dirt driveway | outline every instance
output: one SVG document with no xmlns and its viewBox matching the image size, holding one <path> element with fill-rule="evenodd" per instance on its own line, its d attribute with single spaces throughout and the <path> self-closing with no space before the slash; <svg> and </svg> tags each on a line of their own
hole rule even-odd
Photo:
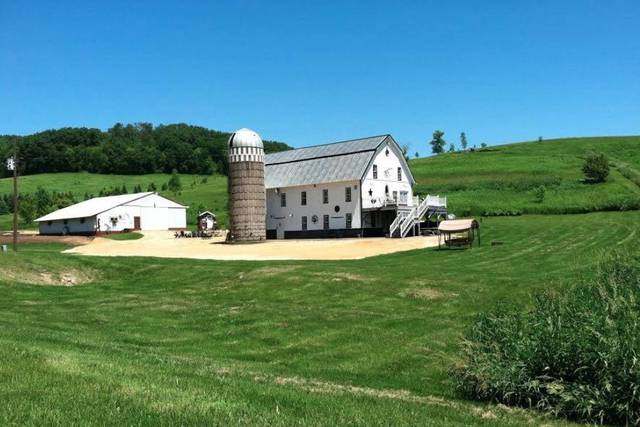
<svg viewBox="0 0 640 427">
<path fill-rule="evenodd" d="M 270 240 L 263 243 L 236 245 L 225 244 L 223 237 L 206 240 L 195 238 L 186 238 L 176 239 L 171 232 L 145 232 L 143 238 L 137 240 L 119 241 L 102 238 L 96 238 L 88 244 L 65 251 L 67 253 L 98 256 L 146 256 L 170 258 L 184 258 L 226 260 L 334 260 L 359 259 L 383 254 L 437 246 L 437 237 L 410 237 L 403 239 L 373 238 L 359 238 L 304 240 Z"/>
<path fill-rule="evenodd" d="M 79 236 L 42 236 L 30 231 L 27 232 L 21 231 L 18 236 L 18 244 L 43 243 L 61 243 L 71 245 L 84 245 L 90 243 L 93 239 L 93 237 Z M 0 244 L 12 244 L 13 240 L 12 234 L 7 232 L 0 234 Z"/>
</svg>

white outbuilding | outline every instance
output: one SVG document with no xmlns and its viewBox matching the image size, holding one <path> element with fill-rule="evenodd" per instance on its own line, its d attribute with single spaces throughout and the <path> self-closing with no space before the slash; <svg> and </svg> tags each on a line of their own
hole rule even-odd
<svg viewBox="0 0 640 427">
<path fill-rule="evenodd" d="M 161 196 L 154 192 L 139 193 L 93 198 L 56 211 L 35 220 L 39 223 L 39 230 L 41 235 L 96 235 L 135 230 L 178 230 L 186 228 L 186 211 L 187 207 Z"/>
</svg>

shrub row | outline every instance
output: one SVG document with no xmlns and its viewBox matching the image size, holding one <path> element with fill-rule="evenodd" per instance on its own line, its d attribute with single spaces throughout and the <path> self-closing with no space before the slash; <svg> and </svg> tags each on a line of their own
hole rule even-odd
<svg viewBox="0 0 640 427">
<path fill-rule="evenodd" d="M 568 214 L 579 214 L 595 212 L 618 211 L 640 210 L 640 198 L 620 198 L 622 199 L 606 200 L 599 204 L 569 205 L 565 206 L 559 205 L 550 205 L 538 204 L 519 207 L 503 207 L 491 208 L 475 205 L 476 206 L 453 207 L 452 211 L 459 216 L 517 216 L 525 214 L 559 215 Z"/>
<path fill-rule="evenodd" d="M 569 418 L 590 422 L 635 425 L 640 424 L 640 257 L 618 254 L 613 255 L 599 265 L 594 278 L 560 292 L 546 291 L 534 296 L 532 309 L 526 312 L 512 304 L 500 306 L 491 312 L 479 315 L 466 334 L 462 346 L 462 361 L 452 370 L 458 391 L 466 397 L 538 409 Z"/>
</svg>

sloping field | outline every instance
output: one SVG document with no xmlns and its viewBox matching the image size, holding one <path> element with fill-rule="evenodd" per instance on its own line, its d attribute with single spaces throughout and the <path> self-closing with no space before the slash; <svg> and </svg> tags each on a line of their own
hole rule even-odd
<svg viewBox="0 0 640 427">
<path fill-rule="evenodd" d="M 477 215 L 515 215 L 528 213 L 557 214 L 640 209 L 640 136 L 562 139 L 505 145 L 468 153 L 449 153 L 427 158 L 412 160 L 410 164 L 417 182 L 416 191 L 421 194 L 439 194 L 448 196 L 450 210 L 460 216 Z M 156 174 L 136 176 L 77 173 L 60 173 L 21 177 L 21 191 L 33 193 L 41 186 L 50 191 L 72 191 L 80 201 L 86 193 L 97 195 L 101 188 L 121 187 L 125 184 L 130 193 L 138 183 L 145 190 L 152 181 L 159 189 L 171 176 L 164 174 Z M 163 195 L 196 208 L 200 205 L 215 212 L 221 224 L 226 224 L 226 177 L 218 175 L 211 176 L 181 175 L 183 190 L 177 195 L 160 191 Z M 592 151 L 608 154 L 613 166 L 608 182 L 594 185 L 584 183 L 581 169 L 584 156 Z M 0 178 L 0 194 L 12 192 L 11 180 Z M 11 228 L 10 216 L 0 214 L 0 230 Z M 538 203 L 533 190 L 542 185 L 546 188 L 544 200 Z"/>
<path fill-rule="evenodd" d="M 595 211 L 640 209 L 640 136 L 562 139 L 497 146 L 474 152 L 443 154 L 410 162 L 417 183 L 416 192 L 446 195 L 451 209 L 459 215 L 508 215 L 530 213 L 555 214 L 591 212 Z M 585 155 L 592 151 L 606 153 L 613 166 L 608 182 L 600 184 L 584 183 L 581 169 Z M 534 194 L 534 189 L 543 185 L 546 190 L 544 200 L 538 203 Z"/>
<path fill-rule="evenodd" d="M 636 246 L 640 227 L 640 211 L 578 215 L 485 218 L 481 223 L 484 246 L 468 251 L 424 249 L 355 261 L 229 262 L 150 258 L 107 258 L 60 255 L 60 247 L 30 245 L 17 254 L 0 255 L 0 423 L 27 425 L 204 425 L 446 425 L 566 425 L 561 421 L 541 416 L 535 412 L 459 400 L 454 394 L 448 370 L 456 362 L 460 335 L 473 316 L 500 301 L 526 304 L 529 292 L 545 286 L 563 287 L 588 271 L 603 250 Z M 71 284 L 63 279 L 79 272 L 86 273 Z M 45 272 L 50 281 L 23 273 Z"/>
<path fill-rule="evenodd" d="M 194 175 L 180 175 L 183 188 L 180 193 L 174 194 L 168 191 L 161 191 L 161 186 L 169 181 L 171 175 L 165 174 L 133 175 L 106 175 L 83 173 L 59 173 L 55 174 L 43 174 L 20 177 L 20 192 L 33 193 L 40 187 L 44 187 L 47 191 L 72 192 L 80 202 L 86 194 L 97 196 L 101 189 L 121 188 L 124 184 L 129 192 L 133 192 L 135 185 L 140 185 L 143 191 L 147 191 L 149 184 L 154 183 L 160 193 L 169 198 L 192 207 L 196 209 L 199 205 L 216 213 L 220 222 L 226 225 L 227 215 L 226 207 L 227 199 L 226 177 L 219 175 L 206 176 Z M 12 192 L 12 179 L 0 179 L 0 194 L 8 194 Z M 0 215 L 0 230 L 11 229 L 11 219 L 9 215 Z"/>
</svg>

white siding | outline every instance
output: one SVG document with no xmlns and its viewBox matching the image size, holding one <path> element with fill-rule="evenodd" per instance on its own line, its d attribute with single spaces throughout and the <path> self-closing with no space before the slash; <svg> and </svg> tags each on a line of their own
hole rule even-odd
<svg viewBox="0 0 640 427">
<path fill-rule="evenodd" d="M 346 229 L 346 214 L 350 213 L 352 217 L 352 228 L 360 228 L 360 190 L 358 181 L 348 182 L 281 188 L 279 189 L 280 193 L 276 193 L 275 189 L 267 189 L 267 230 L 298 231 L 302 230 L 302 216 L 307 216 L 307 230 L 323 230 L 323 215 L 329 215 L 330 229 Z M 351 202 L 345 202 L 345 187 L 351 187 Z M 327 189 L 329 193 L 329 200 L 328 204 L 323 204 L 323 189 Z M 306 191 L 307 205 L 301 206 L 301 191 Z M 286 207 L 281 207 L 281 193 L 286 194 Z M 313 214 L 318 217 L 317 223 L 312 221 Z M 339 212 L 335 212 L 336 205 L 340 207 Z"/>
<path fill-rule="evenodd" d="M 405 162 L 400 160 L 402 155 L 398 150 L 394 144 L 387 144 L 387 147 L 383 146 L 374 158 L 367 171 L 363 180 L 361 191 L 363 209 L 382 207 L 386 198 L 385 191 L 386 186 L 388 189 L 388 198 L 393 198 L 393 192 L 397 191 L 399 200 L 401 192 L 407 192 L 407 206 L 413 206 L 413 193 L 411 184 Z M 402 169 L 402 179 L 398 182 L 397 175 L 397 171 L 399 167 Z M 373 179 L 373 165 L 377 165 L 377 179 Z"/>
</svg>

